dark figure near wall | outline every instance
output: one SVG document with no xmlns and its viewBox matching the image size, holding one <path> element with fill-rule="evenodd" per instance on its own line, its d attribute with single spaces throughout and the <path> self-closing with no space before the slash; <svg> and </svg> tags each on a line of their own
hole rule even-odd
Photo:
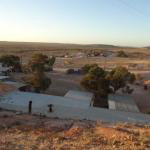
<svg viewBox="0 0 150 150">
<path fill-rule="evenodd" d="M 49 112 L 53 112 L 53 108 L 52 110 L 53 105 L 51 104 L 48 105 L 49 109 Z"/>
<path fill-rule="evenodd" d="M 144 90 L 148 90 L 148 86 L 146 85 L 144 85 Z"/>
<path fill-rule="evenodd" d="M 30 115 L 32 112 L 32 101 L 29 101 L 28 112 Z"/>
</svg>

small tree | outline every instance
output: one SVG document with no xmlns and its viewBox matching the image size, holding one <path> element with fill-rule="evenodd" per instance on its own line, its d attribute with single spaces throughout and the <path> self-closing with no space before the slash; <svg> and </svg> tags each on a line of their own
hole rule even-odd
<svg viewBox="0 0 150 150">
<path fill-rule="evenodd" d="M 107 74 L 108 73 L 101 68 L 97 66 L 94 66 L 94 67 L 90 69 L 86 75 L 85 75 L 81 81 L 81 85 L 86 89 L 89 91 L 93 92 L 95 96 L 94 103 L 94 105 L 100 105 L 98 104 L 103 103 L 106 107 L 107 105 L 107 98 L 109 90 L 109 80 L 107 80 L 106 76 Z M 103 99 L 103 102 L 100 100 Z"/>
<path fill-rule="evenodd" d="M 38 72 L 43 71 L 44 71 L 44 65 L 47 63 L 48 57 L 45 55 L 39 53 L 37 54 L 32 55 L 32 57 L 29 61 L 28 65 L 30 69 L 32 72 L 36 71 L 40 71 Z"/>
<path fill-rule="evenodd" d="M 43 72 L 34 72 L 33 74 L 26 79 L 26 83 L 32 88 L 33 88 L 34 91 L 38 93 L 40 93 L 40 92 L 45 90 L 49 87 L 51 83 L 51 79 L 46 76 L 45 75 Z"/>
<path fill-rule="evenodd" d="M 135 80 L 135 75 L 131 73 L 124 67 L 120 67 L 122 66 L 118 67 L 117 67 L 110 72 L 107 76 L 107 78 L 110 82 L 110 85 L 114 88 L 114 92 L 115 92 L 121 88 L 125 87 L 127 83 L 133 83 Z"/>
<path fill-rule="evenodd" d="M 12 71 L 17 72 L 15 71 L 20 72 L 21 71 L 21 67 L 20 58 L 18 56 L 12 55 L 3 55 L 0 57 L 0 61 L 4 66 L 11 67 L 12 67 Z"/>
<path fill-rule="evenodd" d="M 134 73 L 130 73 L 129 76 L 128 82 L 131 84 L 133 84 L 135 82 L 136 78 L 135 74 Z"/>
<path fill-rule="evenodd" d="M 45 65 L 45 71 L 52 71 L 53 70 L 53 66 L 56 60 L 57 59 L 53 56 L 49 58 L 48 59 Z"/>
<path fill-rule="evenodd" d="M 48 59 L 48 65 L 52 67 L 54 64 L 56 60 L 56 57 L 52 56 L 52 57 Z"/>
<path fill-rule="evenodd" d="M 28 65 L 31 71 L 46 71 L 49 70 L 47 71 L 51 70 L 53 65 L 54 65 L 55 61 L 55 57 L 47 58 L 49 57 L 45 55 L 38 53 L 40 54 L 34 54 L 30 60 L 29 61 Z M 48 69 L 49 68 L 51 69 Z"/>
<path fill-rule="evenodd" d="M 136 74 L 135 78 L 137 79 L 135 80 L 142 81 L 143 80 L 143 76 L 142 78 L 141 74 Z"/>
<path fill-rule="evenodd" d="M 124 67 L 117 67 L 110 72 L 106 72 L 105 70 L 101 68 L 96 65 L 92 65 L 94 66 L 89 69 L 87 74 L 85 74 L 81 81 L 81 85 L 86 89 L 89 91 L 93 92 L 95 96 L 94 105 L 98 105 L 97 104 L 102 107 L 101 103 L 104 104 L 103 106 L 107 106 L 107 98 L 109 93 L 113 91 L 110 89 L 111 85 L 114 89 L 114 93 L 115 92 L 121 88 L 125 87 L 127 84 L 128 83 L 133 83 L 135 80 L 135 75 L 131 73 Z M 85 66 L 88 66 L 87 68 L 90 66 L 87 65 Z"/>
</svg>

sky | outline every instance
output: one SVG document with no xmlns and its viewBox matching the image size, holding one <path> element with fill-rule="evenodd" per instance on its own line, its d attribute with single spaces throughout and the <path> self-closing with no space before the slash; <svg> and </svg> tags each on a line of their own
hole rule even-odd
<svg viewBox="0 0 150 150">
<path fill-rule="evenodd" d="M 150 46 L 150 0 L 0 0 L 0 41 L 14 41 L 37 42 L 64 43 L 94 44 L 108 44 L 128 46 Z"/>
</svg>

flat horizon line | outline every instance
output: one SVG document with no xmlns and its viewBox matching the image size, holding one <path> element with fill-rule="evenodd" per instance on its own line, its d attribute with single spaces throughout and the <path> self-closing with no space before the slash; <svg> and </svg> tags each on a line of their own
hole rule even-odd
<svg viewBox="0 0 150 150">
<path fill-rule="evenodd" d="M 66 45 L 64 44 L 68 45 L 66 44 L 71 45 L 80 45 L 84 46 L 88 45 L 86 46 L 91 45 L 96 45 L 109 46 L 118 47 L 119 49 L 119 47 L 134 48 L 143 48 L 150 47 L 150 46 L 136 46 L 122 45 L 109 44 L 105 44 L 93 43 L 86 43 L 88 44 L 84 43 L 80 43 L 66 42 L 48 42 L 34 41 L 15 41 L 12 40 L 8 41 L 0 41 L 0 42 L 4 42 L 8 43 L 6 42 L 11 43 L 34 43 L 49 44 L 62 44 Z"/>
</svg>

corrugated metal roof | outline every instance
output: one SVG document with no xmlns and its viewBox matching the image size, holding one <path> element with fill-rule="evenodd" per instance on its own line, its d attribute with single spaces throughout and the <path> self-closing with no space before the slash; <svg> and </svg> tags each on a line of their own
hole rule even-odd
<svg viewBox="0 0 150 150">
<path fill-rule="evenodd" d="M 114 95 L 109 95 L 108 101 L 109 107 L 109 109 L 120 111 L 135 112 L 139 112 L 139 109 L 137 105 L 133 99 L 128 95 L 120 94 L 112 94 Z"/>
<path fill-rule="evenodd" d="M 5 81 L 2 83 L 6 84 L 11 85 L 17 88 L 18 89 L 22 87 L 26 86 L 26 84 L 20 82 L 10 81 Z"/>
<path fill-rule="evenodd" d="M 4 80 L 9 78 L 9 76 L 0 76 L 0 80 Z"/>
<path fill-rule="evenodd" d="M 119 111 L 107 110 L 109 109 L 96 108 L 92 107 L 83 109 L 81 106 L 77 107 L 77 102 L 75 105 L 71 99 L 71 103 L 69 103 L 68 104 L 68 100 L 64 102 L 63 99 L 63 97 L 59 99 L 60 98 L 54 97 L 47 97 L 43 96 L 40 94 L 35 94 L 34 100 L 33 103 L 33 108 L 32 110 L 33 114 L 40 114 L 40 113 L 44 114 L 49 117 L 56 117 L 66 119 L 84 119 L 96 121 L 116 122 L 125 122 L 150 124 L 150 116 L 145 114 L 139 113 L 123 112 Z M 23 112 L 28 112 L 28 102 L 33 99 L 33 97 L 29 98 L 30 94 L 21 92 L 20 94 L 15 92 L 8 95 L 6 96 L 8 97 L 3 97 L 2 101 L 0 101 L 0 107 L 3 108 L 10 110 L 22 111 Z M 51 103 L 51 99 L 53 99 L 53 102 L 57 103 L 59 100 L 59 103 L 62 105 L 54 105 L 54 111 L 51 113 L 49 113 L 47 105 L 50 101 Z M 16 103 L 11 103 L 15 100 Z M 4 98 L 8 98 L 7 99 L 6 102 Z M 71 104 L 72 107 L 70 107 L 70 104 Z"/>
<path fill-rule="evenodd" d="M 3 100 L 5 100 L 2 102 L 9 104 L 17 104 L 19 106 L 28 106 L 29 101 L 32 101 L 35 108 L 36 107 L 40 107 L 44 105 L 50 105 L 48 104 L 59 105 L 68 107 L 81 108 L 89 108 L 89 103 L 85 103 L 84 101 L 80 100 L 75 100 L 71 98 L 63 97 L 59 96 L 55 96 L 43 94 L 39 94 L 30 92 L 23 92 L 15 91 L 17 92 L 8 93 L 8 94 L 3 96 Z"/>
<path fill-rule="evenodd" d="M 93 95 L 93 94 L 89 92 L 85 92 L 75 91 L 69 90 L 71 91 L 68 91 L 64 97 L 70 98 L 78 100 L 82 100 L 86 102 L 86 103 L 89 102 L 87 103 L 91 102 Z"/>
</svg>

